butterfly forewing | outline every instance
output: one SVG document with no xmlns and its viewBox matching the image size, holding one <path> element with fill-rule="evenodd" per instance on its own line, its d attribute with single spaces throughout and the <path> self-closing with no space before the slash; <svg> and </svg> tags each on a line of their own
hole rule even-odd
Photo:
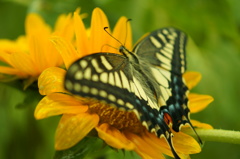
<svg viewBox="0 0 240 159">
<path fill-rule="evenodd" d="M 125 71 L 130 69 L 128 63 L 126 63 L 126 59 L 122 56 L 114 54 L 102 53 L 94 54 L 82 58 L 73 63 L 70 67 L 66 75 L 65 84 L 65 88 L 72 93 L 79 96 L 93 98 L 98 100 L 103 101 L 112 105 L 120 107 L 124 107 L 126 109 L 130 108 L 130 106 L 127 107 L 126 104 L 130 102 L 131 98 L 127 98 L 130 96 L 123 96 L 119 93 L 126 92 L 128 93 L 130 89 L 129 84 L 130 79 L 126 81 L 125 77 L 129 77 L 129 71 Z M 125 87 L 127 89 L 121 89 Z M 118 91 L 119 88 L 122 91 Z"/>
</svg>

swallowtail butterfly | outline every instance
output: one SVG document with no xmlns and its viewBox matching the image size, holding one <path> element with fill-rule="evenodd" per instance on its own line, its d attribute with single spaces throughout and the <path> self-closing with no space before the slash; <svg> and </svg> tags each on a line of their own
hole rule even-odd
<svg viewBox="0 0 240 159">
<path fill-rule="evenodd" d="M 103 101 L 122 110 L 130 111 L 134 111 L 141 121 L 143 125 L 147 128 L 149 132 L 155 132 L 158 137 L 165 137 L 170 147 L 175 158 L 179 158 L 172 144 L 172 133 L 167 122 L 163 119 L 167 116 L 171 118 L 172 129 L 177 133 L 182 125 L 188 124 L 192 127 L 189 116 L 190 112 L 188 106 L 188 89 L 184 82 L 182 75 L 186 69 L 186 56 L 185 51 L 186 39 L 186 35 L 182 32 L 174 28 L 163 28 L 152 32 L 137 44 L 132 51 L 127 50 L 124 46 L 120 47 L 119 52 L 122 54 L 106 53 L 101 52 L 89 55 L 79 59 L 70 66 L 65 78 L 65 88 L 72 93 L 84 97 L 88 97 Z"/>
</svg>

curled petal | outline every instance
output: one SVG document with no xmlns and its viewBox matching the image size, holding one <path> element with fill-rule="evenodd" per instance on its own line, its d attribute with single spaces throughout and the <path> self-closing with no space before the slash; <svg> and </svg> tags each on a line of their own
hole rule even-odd
<svg viewBox="0 0 240 159">
<path fill-rule="evenodd" d="M 212 97 L 208 95 L 203 95 L 192 93 L 190 93 L 189 96 L 189 106 L 191 113 L 195 113 L 200 111 L 207 107 L 208 105 L 209 104 L 214 100 L 213 97 Z"/>
<path fill-rule="evenodd" d="M 45 95 L 47 95 L 51 93 L 58 92 L 66 92 L 66 91 L 63 87 L 64 83 L 63 81 L 66 71 L 60 68 L 56 67 L 51 67 L 42 72 L 43 73 L 39 76 L 38 81 L 38 85 L 40 94 Z"/>
<path fill-rule="evenodd" d="M 119 131 L 119 130 L 115 128 L 110 126 L 111 125 L 104 123 L 106 124 L 99 125 L 101 126 L 96 127 L 96 129 L 98 132 L 99 137 L 104 140 L 107 144 L 115 148 L 120 149 L 132 150 L 136 147 L 135 146 L 131 141 L 126 138 L 124 134 Z"/>
<path fill-rule="evenodd" d="M 183 74 L 183 78 L 185 79 L 186 83 L 187 86 L 190 90 L 198 84 L 201 79 L 201 74 L 197 72 L 187 72 Z"/>
<path fill-rule="evenodd" d="M 98 115 L 94 114 L 83 113 L 75 115 L 64 114 L 61 119 L 58 126 L 56 133 L 55 142 L 55 149 L 58 150 L 62 150 L 67 149 L 73 146 L 79 142 L 82 139 L 95 127 L 96 127 L 99 121 L 99 119 Z"/>
<path fill-rule="evenodd" d="M 87 112 L 88 108 L 87 106 L 81 106 L 79 102 L 74 97 L 64 94 L 57 93 L 53 93 L 49 95 L 44 97 L 38 104 L 35 110 L 35 112 L 34 114 L 36 119 L 41 119 L 46 118 L 52 116 L 63 114 L 75 114 Z"/>
</svg>

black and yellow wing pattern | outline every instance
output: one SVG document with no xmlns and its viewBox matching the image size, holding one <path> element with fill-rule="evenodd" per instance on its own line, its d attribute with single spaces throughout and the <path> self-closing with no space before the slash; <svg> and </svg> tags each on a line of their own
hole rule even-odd
<svg viewBox="0 0 240 159">
<path fill-rule="evenodd" d="M 185 49 L 187 36 L 182 32 L 174 28 L 164 28 L 152 32 L 137 44 L 132 51 L 127 50 L 124 46 L 121 46 L 119 50 L 122 54 L 106 53 L 97 53 L 86 56 L 73 63 L 68 70 L 65 79 L 65 88 L 73 94 L 83 97 L 93 98 L 104 102 L 123 110 L 130 111 L 134 111 L 139 119 L 149 132 L 153 132 L 159 137 L 165 137 L 172 151 L 175 158 L 179 158 L 172 144 L 172 133 L 169 127 L 169 123 L 164 120 L 164 115 L 168 114 L 171 118 L 172 127 L 174 131 L 178 132 L 181 126 L 187 123 L 191 125 L 189 117 L 188 101 L 187 92 L 188 94 L 188 89 L 185 84 L 182 75 L 186 69 L 186 56 Z"/>
</svg>

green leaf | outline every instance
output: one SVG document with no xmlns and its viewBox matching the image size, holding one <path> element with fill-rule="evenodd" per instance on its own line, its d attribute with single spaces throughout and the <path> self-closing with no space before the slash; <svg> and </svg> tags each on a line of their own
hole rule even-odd
<svg viewBox="0 0 240 159">
<path fill-rule="evenodd" d="M 78 144 L 73 147 L 69 149 L 60 151 L 56 151 L 55 154 L 54 159 L 79 159 L 96 158 L 102 156 L 106 153 L 107 153 L 107 151 L 106 147 L 103 146 L 103 141 L 96 137 L 85 137 L 85 138 L 78 143 Z"/>
</svg>

